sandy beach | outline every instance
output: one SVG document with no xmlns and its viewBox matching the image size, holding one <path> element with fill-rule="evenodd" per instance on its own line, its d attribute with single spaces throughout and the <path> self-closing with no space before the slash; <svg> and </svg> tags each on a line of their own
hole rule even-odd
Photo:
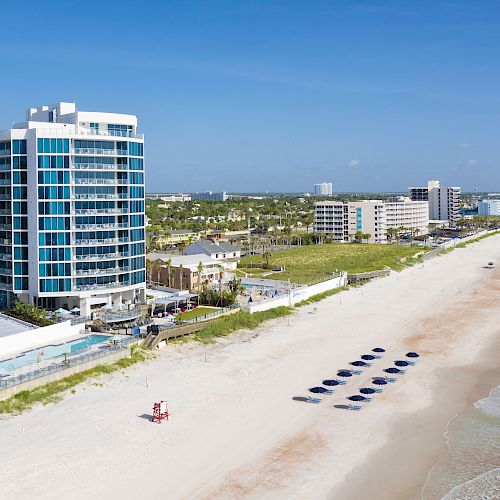
<svg viewBox="0 0 500 500">
<path fill-rule="evenodd" d="M 0 421 L 0 499 L 99 499 L 103 498 L 180 499 L 202 498 L 355 499 L 368 495 L 370 499 L 419 499 L 428 471 L 446 450 L 443 434 L 447 422 L 472 401 L 484 396 L 499 382 L 500 334 L 500 269 L 489 270 L 482 267 L 490 260 L 500 261 L 500 236 L 492 237 L 412 268 L 299 309 L 293 316 L 271 322 L 254 331 L 237 333 L 210 346 L 193 343 L 172 345 L 158 352 L 157 358 L 122 372 L 82 385 L 58 404 L 35 408 L 27 414 Z M 420 352 L 421 358 L 396 383 L 389 385 L 358 413 L 334 408 L 365 385 L 409 350 Z M 386 355 L 315 406 L 291 398 L 308 395 L 307 389 L 335 376 L 337 371 L 377 346 L 387 349 Z M 149 422 L 153 402 L 167 398 L 172 419 L 159 425 Z"/>
</svg>

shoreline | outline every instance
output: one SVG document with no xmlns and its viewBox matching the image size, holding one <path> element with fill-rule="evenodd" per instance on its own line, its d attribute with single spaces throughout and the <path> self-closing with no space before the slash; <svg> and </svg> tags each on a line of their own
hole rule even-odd
<svg viewBox="0 0 500 500">
<path fill-rule="evenodd" d="M 362 498 L 368 489 L 372 500 L 420 500 L 430 472 L 440 459 L 448 455 L 448 447 L 445 435 L 449 424 L 458 414 L 467 409 L 480 399 L 488 397 L 492 389 L 500 383 L 500 367 L 497 362 L 500 357 L 500 330 L 476 356 L 474 362 L 466 366 L 443 369 L 436 374 L 438 381 L 433 385 L 432 400 L 430 406 L 404 417 L 392 424 L 389 430 L 391 440 L 367 456 L 364 462 L 353 470 L 344 480 L 342 485 L 332 490 L 328 496 L 328 500 L 353 500 Z M 439 497 L 426 496 L 424 500 L 439 500 Z M 450 390 L 455 385 L 460 385 L 460 390 Z M 422 449 L 422 442 L 426 447 Z M 397 476 L 397 483 L 393 480 Z"/>
</svg>

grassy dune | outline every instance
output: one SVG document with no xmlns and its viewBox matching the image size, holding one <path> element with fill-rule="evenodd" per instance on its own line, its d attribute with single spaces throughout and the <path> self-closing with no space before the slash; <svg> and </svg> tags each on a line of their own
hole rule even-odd
<svg viewBox="0 0 500 500">
<path fill-rule="evenodd" d="M 416 262 L 415 254 L 420 254 L 425 249 L 416 246 L 365 244 L 325 244 L 305 246 L 300 248 L 273 253 L 269 263 L 285 266 L 285 271 L 267 276 L 267 278 L 282 280 L 290 279 L 294 283 L 309 283 L 328 277 L 337 270 L 342 270 L 352 273 L 366 272 L 388 268 L 399 270 Z M 263 258 L 259 255 L 243 256 L 240 264 L 243 269 L 247 263 L 261 263 Z"/>
</svg>

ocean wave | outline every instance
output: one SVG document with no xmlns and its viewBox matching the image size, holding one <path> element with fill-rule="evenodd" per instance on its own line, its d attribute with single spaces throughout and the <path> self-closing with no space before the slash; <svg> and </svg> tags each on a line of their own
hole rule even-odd
<svg viewBox="0 0 500 500">
<path fill-rule="evenodd" d="M 462 484 L 455 486 L 450 492 L 443 496 L 441 500 L 497 500 L 500 496 L 500 467 L 486 472 Z"/>
<path fill-rule="evenodd" d="M 449 500 L 481 499 L 500 498 L 499 484 L 500 466 L 499 460 L 500 454 L 500 385 L 491 390 L 489 396 L 476 402 L 474 406 L 460 413 L 448 422 L 447 428 L 444 437 L 448 446 L 448 454 L 439 461 L 429 472 L 427 482 L 422 491 L 422 500 L 439 498 Z"/>
</svg>

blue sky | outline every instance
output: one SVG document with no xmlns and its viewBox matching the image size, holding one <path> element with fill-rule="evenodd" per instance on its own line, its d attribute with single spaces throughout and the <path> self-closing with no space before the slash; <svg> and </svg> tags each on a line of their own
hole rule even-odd
<svg viewBox="0 0 500 500">
<path fill-rule="evenodd" d="M 500 3 L 496 1 L 259 0 L 70 1 L 3 3 L 2 7 L 0 102 L 0 129 L 24 118 L 25 108 L 63 100 L 76 101 L 80 109 L 138 114 L 142 131 L 146 134 L 147 191 L 307 191 L 317 182 L 332 181 L 335 191 L 398 191 L 434 178 L 471 190 L 500 191 Z"/>
</svg>

